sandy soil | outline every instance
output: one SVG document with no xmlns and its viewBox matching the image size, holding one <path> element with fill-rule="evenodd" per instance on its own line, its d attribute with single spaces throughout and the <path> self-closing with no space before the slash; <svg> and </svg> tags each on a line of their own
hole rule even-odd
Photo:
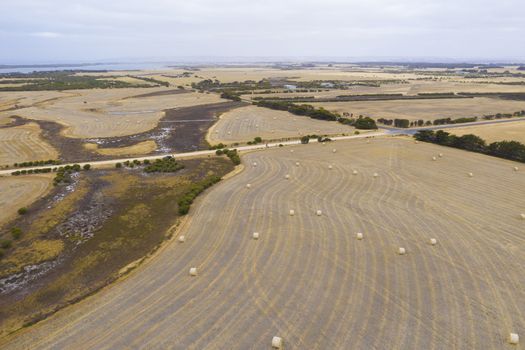
<svg viewBox="0 0 525 350">
<path fill-rule="evenodd" d="M 209 143 L 214 144 L 221 142 L 225 143 L 242 142 L 250 141 L 258 136 L 264 139 L 275 140 L 285 138 L 295 138 L 309 134 L 352 134 L 356 129 L 336 122 L 330 122 L 312 119 L 307 117 L 297 116 L 287 112 L 274 110 L 253 106 L 247 106 L 230 111 L 221 115 L 219 120 L 208 132 L 207 139 Z"/>
<path fill-rule="evenodd" d="M 57 159 L 59 155 L 54 148 L 41 138 L 41 131 L 39 127 L 36 123 L 30 123 L 25 125 L 7 128 L 0 128 L 0 165 L 11 165 L 19 162 L 40 160 Z"/>
<path fill-rule="evenodd" d="M 488 142 L 501 141 L 505 140 L 512 141 L 517 141 L 525 144 L 525 121 L 518 121 L 516 122 L 506 123 L 491 125 L 484 125 L 461 128 L 455 128 L 451 130 L 444 130 L 459 136 L 466 134 L 474 134 L 484 139 Z"/>
<path fill-rule="evenodd" d="M 183 107 L 213 103 L 224 101 L 214 94 L 187 93 L 172 95 L 164 95 L 136 98 L 129 98 L 141 94 L 170 90 L 166 88 L 127 88 L 125 89 L 99 89 L 71 91 L 68 96 L 53 100 L 26 108 L 0 113 L 0 118 L 14 114 L 31 119 L 48 120 L 57 122 L 66 125 L 65 136 L 79 138 L 123 136 L 143 132 L 154 128 L 159 120 L 163 115 L 163 109 Z"/>
<path fill-rule="evenodd" d="M 214 187 L 199 200 L 180 232 L 186 236 L 185 243 L 171 242 L 154 258 L 121 282 L 39 324 L 12 336 L 2 346 L 6 349 L 35 348 L 130 348 L 225 349 L 270 348 L 271 338 L 276 335 L 284 339 L 286 349 L 503 349 L 509 332 L 525 328 L 525 273 L 523 222 L 518 216 L 525 208 L 523 194 L 515 189 L 525 186 L 525 173 L 512 171 L 513 162 L 434 145 L 390 138 L 342 142 L 327 146 L 315 144 L 277 149 L 244 155 L 245 171 Z M 198 267 L 198 277 L 189 277 L 189 267 Z M 364 233 L 364 241 L 355 240 L 356 231 Z M 397 255 L 398 247 L 406 248 L 407 256 Z M 441 152 L 445 156 L 434 162 L 431 157 Z M 252 240 L 252 232 L 260 232 L 259 240 Z M 437 238 L 437 246 L 429 245 L 429 238 Z M 289 209 L 295 209 L 295 216 L 289 216 Z M 322 210 L 322 216 L 316 216 L 316 210 Z"/>
<path fill-rule="evenodd" d="M 3 208 L 0 212 L 0 225 L 4 224 L 11 218 L 16 215 L 19 208 L 28 206 L 36 200 L 42 197 L 53 188 L 52 183 L 52 175 L 29 175 L 31 176 L 9 177 L 0 177 L 0 208 Z"/>
<path fill-rule="evenodd" d="M 311 103 L 311 104 L 318 107 L 324 107 L 329 110 L 341 113 L 345 112 L 377 118 L 405 118 L 411 120 L 423 119 L 424 120 L 431 120 L 450 117 L 454 118 L 478 116 L 500 113 L 511 113 L 525 109 L 525 101 L 515 101 L 490 98 L 468 98 L 464 99 L 438 99 L 416 100 L 369 101 L 343 102 Z"/>
</svg>

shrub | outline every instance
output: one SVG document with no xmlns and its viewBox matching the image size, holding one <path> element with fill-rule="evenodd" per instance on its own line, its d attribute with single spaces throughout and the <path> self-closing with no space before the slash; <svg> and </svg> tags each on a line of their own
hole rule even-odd
<svg viewBox="0 0 525 350">
<path fill-rule="evenodd" d="M 15 240 L 19 239 L 22 235 L 22 231 L 21 229 L 17 227 L 13 227 L 11 230 L 11 234 L 12 236 Z"/>
<path fill-rule="evenodd" d="M 301 143 L 304 144 L 308 144 L 310 139 L 308 136 L 304 136 L 302 137 L 301 138 Z"/>
<path fill-rule="evenodd" d="M 159 172 L 175 172 L 185 167 L 181 164 L 179 164 L 172 156 L 168 156 L 161 159 L 157 159 L 152 163 L 148 165 L 144 168 L 144 172 L 148 173 Z M 129 165 L 131 166 L 134 164 L 132 163 Z"/>
<path fill-rule="evenodd" d="M 83 167 L 83 169 L 87 171 L 91 169 L 91 165 L 89 164 L 85 164 Z"/>
<path fill-rule="evenodd" d="M 122 168 L 122 164 L 119 162 L 118 161 L 115 165 L 116 168 Z"/>
<path fill-rule="evenodd" d="M 18 214 L 23 215 L 27 213 L 28 211 L 29 210 L 25 207 L 22 207 L 18 209 Z"/>
<path fill-rule="evenodd" d="M 4 249 L 7 249 L 11 247 L 12 245 L 12 241 L 7 239 L 3 239 L 1 240 L 0 241 L 0 247 Z"/>
<path fill-rule="evenodd" d="M 255 137 L 254 139 L 254 143 L 261 143 L 262 142 L 262 138 L 260 137 Z"/>
<path fill-rule="evenodd" d="M 0 249 L 0 259 L 2 259 L 5 255 L 5 253 L 3 249 Z"/>
</svg>

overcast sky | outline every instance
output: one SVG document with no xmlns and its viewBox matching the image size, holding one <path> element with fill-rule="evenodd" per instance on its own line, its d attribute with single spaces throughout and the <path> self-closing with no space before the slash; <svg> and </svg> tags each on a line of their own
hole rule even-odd
<svg viewBox="0 0 525 350">
<path fill-rule="evenodd" d="M 525 0 L 519 0 L 88 0 L 1 0 L 0 41 L 0 63 L 33 63 L 59 61 L 84 61 L 141 58 L 166 59 L 191 56 L 222 57 L 363 57 L 408 57 L 507 59 L 525 60 Z"/>
</svg>

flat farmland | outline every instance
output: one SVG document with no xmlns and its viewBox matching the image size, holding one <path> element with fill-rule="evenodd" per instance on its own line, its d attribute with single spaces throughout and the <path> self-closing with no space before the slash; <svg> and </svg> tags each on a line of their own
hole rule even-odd
<svg viewBox="0 0 525 350">
<path fill-rule="evenodd" d="M 498 349 L 505 348 L 507 333 L 525 328 L 525 282 L 524 221 L 518 217 L 525 209 L 525 199 L 518 189 L 525 187 L 525 173 L 511 170 L 515 163 L 472 153 L 394 138 L 342 141 L 327 145 L 313 144 L 244 154 L 244 171 L 215 186 L 198 200 L 179 232 L 187 238 L 183 244 L 172 240 L 158 254 L 122 281 L 34 326 L 23 330 L 1 344 L 4 349 L 37 348 L 73 348 L 77 349 L 118 348 L 229 349 L 270 348 L 272 336 L 282 336 L 286 349 Z M 198 267 L 198 277 L 189 277 L 189 267 Z M 407 255 L 397 255 L 398 247 L 406 247 Z M 435 162 L 430 158 L 441 152 L 445 154 Z M 253 231 L 261 233 L 258 240 L 251 239 Z M 356 240 L 356 232 L 363 232 L 364 240 Z M 437 245 L 429 245 L 430 238 L 437 239 Z"/>
<path fill-rule="evenodd" d="M 28 161 L 57 159 L 58 153 L 54 148 L 41 138 L 41 130 L 36 123 L 29 123 L 24 125 L 13 127 L 0 128 L 0 165 L 11 165 L 17 163 Z"/>
<path fill-rule="evenodd" d="M 515 122 L 504 123 L 498 124 L 486 125 L 472 126 L 459 128 L 455 128 L 450 130 L 444 130 L 458 136 L 468 134 L 474 134 L 484 139 L 488 142 L 503 141 L 503 140 L 512 141 L 517 141 L 525 144 L 525 121 L 517 121 Z"/>
<path fill-rule="evenodd" d="M 44 120 L 57 122 L 65 126 L 64 136 L 78 138 L 110 137 L 131 135 L 146 131 L 154 128 L 162 117 L 165 109 L 193 106 L 225 101 L 215 94 L 205 94 L 189 92 L 180 94 L 176 89 L 156 88 L 127 88 L 125 89 L 103 89 L 79 90 L 72 92 L 65 96 L 13 111 L 7 111 L 0 113 L 0 118 L 15 114 L 30 119 Z M 167 91 L 174 91 L 173 95 L 165 92 Z"/>
<path fill-rule="evenodd" d="M 345 112 L 377 118 L 385 118 L 389 119 L 402 118 L 413 120 L 423 119 L 424 120 L 432 120 L 442 118 L 454 118 L 480 116 L 499 113 L 511 113 L 525 109 L 525 101 L 501 100 L 503 99 L 480 97 L 482 98 L 440 99 L 409 100 L 371 101 L 340 102 L 310 103 L 310 104 L 317 107 L 323 107 L 331 111 L 341 113 Z"/>
<path fill-rule="evenodd" d="M 42 197 L 46 194 L 53 188 L 51 175 L 29 175 L 31 176 L 11 177 L 0 177 L 0 206 L 2 209 L 0 212 L 0 226 L 16 214 L 19 208 L 28 206 L 38 199 Z"/>
<path fill-rule="evenodd" d="M 252 141 L 256 136 L 265 139 L 298 138 L 303 135 L 312 134 L 324 135 L 327 134 L 350 134 L 354 132 L 355 128 L 335 122 L 331 122 L 313 119 L 302 116 L 297 116 L 285 111 L 280 111 L 254 106 L 247 106 L 230 111 L 225 113 L 220 116 L 220 120 L 209 130 L 207 140 L 212 144 L 221 142 L 226 143 Z"/>
</svg>

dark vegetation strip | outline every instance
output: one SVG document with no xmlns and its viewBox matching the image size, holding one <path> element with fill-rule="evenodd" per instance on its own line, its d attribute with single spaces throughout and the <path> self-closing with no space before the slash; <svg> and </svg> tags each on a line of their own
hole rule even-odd
<svg viewBox="0 0 525 350">
<path fill-rule="evenodd" d="M 432 130 L 421 130 L 414 135 L 416 140 L 438 144 L 444 146 L 452 147 L 474 152 L 485 154 L 497 157 L 525 163 L 525 145 L 516 141 L 500 141 L 487 144 L 485 140 L 473 134 L 468 134 L 461 136 L 457 136 L 441 130 L 435 132 Z"/>
</svg>

